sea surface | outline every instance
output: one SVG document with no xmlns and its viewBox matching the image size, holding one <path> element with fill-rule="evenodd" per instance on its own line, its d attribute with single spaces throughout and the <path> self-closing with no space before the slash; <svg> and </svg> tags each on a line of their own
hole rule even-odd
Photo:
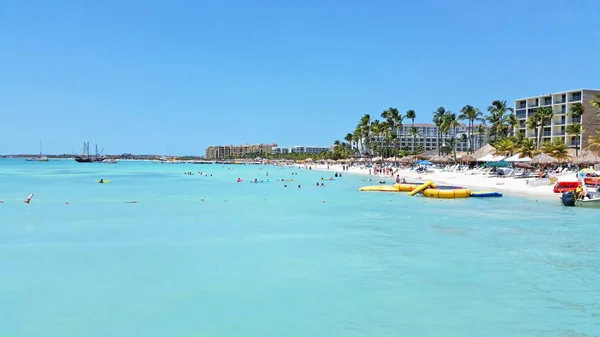
<svg viewBox="0 0 600 337">
<path fill-rule="evenodd" d="M 116 164 L 79 163 L 61 160 L 42 163 L 0 158 L 0 244 L 0 337 L 91 337 L 192 337 L 205 336 L 240 337 L 433 336 L 437 337 L 600 336 L 600 210 L 561 207 L 558 201 L 515 198 L 437 200 L 397 193 L 358 192 L 358 187 L 374 184 L 363 177 L 346 174 L 317 188 L 320 177 L 329 178 L 331 173 L 270 166 L 163 164 L 147 162 L 120 162 Z M 253 178 L 273 180 L 269 183 L 250 184 Z M 22 201 L 31 193 L 35 193 L 30 205 Z M 111 180 L 106 184 L 94 183 L 100 178 Z M 277 179 L 295 179 L 286 183 Z"/>
</svg>

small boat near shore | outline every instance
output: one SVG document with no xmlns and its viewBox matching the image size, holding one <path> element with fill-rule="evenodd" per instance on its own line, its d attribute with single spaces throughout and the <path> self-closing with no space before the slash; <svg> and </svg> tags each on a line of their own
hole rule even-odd
<svg viewBox="0 0 600 337">
<path fill-rule="evenodd" d="M 568 191 L 561 194 L 561 202 L 564 206 L 571 207 L 594 208 L 600 208 L 600 192 L 588 192 L 589 199 L 580 199 L 576 197 L 576 192 L 572 191 Z"/>
</svg>

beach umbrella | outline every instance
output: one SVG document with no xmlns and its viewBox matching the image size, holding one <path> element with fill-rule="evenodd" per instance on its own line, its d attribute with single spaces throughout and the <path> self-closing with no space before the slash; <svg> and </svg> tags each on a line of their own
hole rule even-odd
<svg viewBox="0 0 600 337">
<path fill-rule="evenodd" d="M 466 155 L 461 157 L 460 156 L 459 161 L 466 163 L 475 162 L 478 160 L 473 156 L 471 155 Z"/>
<path fill-rule="evenodd" d="M 512 162 L 527 162 L 531 161 L 531 158 L 527 157 L 520 157 L 520 154 L 516 154 L 510 157 L 505 159 L 505 161 Z"/>
<path fill-rule="evenodd" d="M 440 156 L 434 156 L 430 158 L 429 161 L 435 163 L 450 163 L 454 161 L 449 157 L 441 156 Z"/>
<path fill-rule="evenodd" d="M 421 165 L 433 165 L 435 164 L 427 160 L 420 160 L 416 162 L 416 164 Z"/>
<path fill-rule="evenodd" d="M 485 167 L 507 167 L 511 165 L 509 162 L 502 160 L 500 161 L 492 162 L 488 162 L 483 165 Z"/>
<path fill-rule="evenodd" d="M 594 152 L 589 152 L 582 153 L 576 158 L 574 159 L 572 163 L 576 165 L 591 165 L 600 163 L 600 157 L 593 153 Z"/>
<path fill-rule="evenodd" d="M 408 156 L 402 157 L 400 160 L 401 162 L 406 163 L 410 163 L 414 158 L 414 156 L 410 155 Z"/>
<path fill-rule="evenodd" d="M 305 161 L 311 162 L 314 160 L 311 158 L 306 158 Z"/>
<path fill-rule="evenodd" d="M 539 164 L 543 165 L 556 164 L 560 162 L 557 159 L 550 156 L 546 154 L 543 153 L 538 155 L 531 160 L 531 164 Z"/>
<path fill-rule="evenodd" d="M 521 168 L 531 170 L 537 169 L 535 167 L 527 163 L 519 162 L 515 162 L 511 164 L 517 168 Z"/>
</svg>

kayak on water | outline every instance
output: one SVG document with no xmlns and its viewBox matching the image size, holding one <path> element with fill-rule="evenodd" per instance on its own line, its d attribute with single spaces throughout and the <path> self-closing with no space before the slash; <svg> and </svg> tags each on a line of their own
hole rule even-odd
<svg viewBox="0 0 600 337">
<path fill-rule="evenodd" d="M 96 180 L 95 183 L 108 183 L 111 181 L 109 180 L 104 180 L 101 182 L 100 180 Z"/>
</svg>

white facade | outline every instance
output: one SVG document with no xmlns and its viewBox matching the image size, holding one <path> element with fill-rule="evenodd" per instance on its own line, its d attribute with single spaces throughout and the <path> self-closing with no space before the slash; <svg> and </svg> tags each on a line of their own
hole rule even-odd
<svg viewBox="0 0 600 337">
<path fill-rule="evenodd" d="M 419 131 L 418 135 L 414 137 L 414 147 L 417 148 L 422 147 L 424 151 L 430 151 L 438 148 L 438 142 L 439 128 L 434 124 L 413 124 Z M 413 136 L 409 134 L 411 126 L 410 124 L 405 124 L 399 131 L 399 144 L 400 148 L 408 148 L 412 150 L 413 142 Z M 468 137 L 468 125 L 461 124 L 460 126 L 456 128 L 456 138 L 459 139 L 456 144 L 456 151 L 467 151 L 469 147 L 469 143 L 460 141 L 463 134 Z M 473 149 L 476 150 L 488 143 L 488 132 L 490 127 L 483 125 L 486 129 L 485 134 L 480 137 L 477 133 L 479 125 L 474 125 L 474 131 L 473 135 L 474 139 Z M 455 136 L 455 130 L 451 129 L 449 132 L 449 136 L 443 136 L 446 138 L 451 138 Z M 446 145 L 443 140 L 440 139 L 440 147 Z"/>
<path fill-rule="evenodd" d="M 274 154 L 279 154 L 300 153 L 317 154 L 323 152 L 331 150 L 331 147 L 327 146 L 293 146 L 291 147 L 273 147 L 271 152 Z"/>
<path fill-rule="evenodd" d="M 574 136 L 567 135 L 566 130 L 567 126 L 575 123 L 579 123 L 583 125 L 581 117 L 573 117 L 571 113 L 572 106 L 576 103 L 585 104 L 584 95 L 597 92 L 593 90 L 580 89 L 576 90 L 543 95 L 518 99 L 514 101 L 514 106 L 515 112 L 519 121 L 518 132 L 529 138 L 535 139 L 536 131 L 532 129 L 526 129 L 527 118 L 534 115 L 536 107 L 551 107 L 555 113 L 550 122 L 542 131 L 542 142 L 549 141 L 553 138 L 560 138 L 568 145 L 572 147 L 583 143 L 583 133 L 578 139 Z"/>
</svg>

